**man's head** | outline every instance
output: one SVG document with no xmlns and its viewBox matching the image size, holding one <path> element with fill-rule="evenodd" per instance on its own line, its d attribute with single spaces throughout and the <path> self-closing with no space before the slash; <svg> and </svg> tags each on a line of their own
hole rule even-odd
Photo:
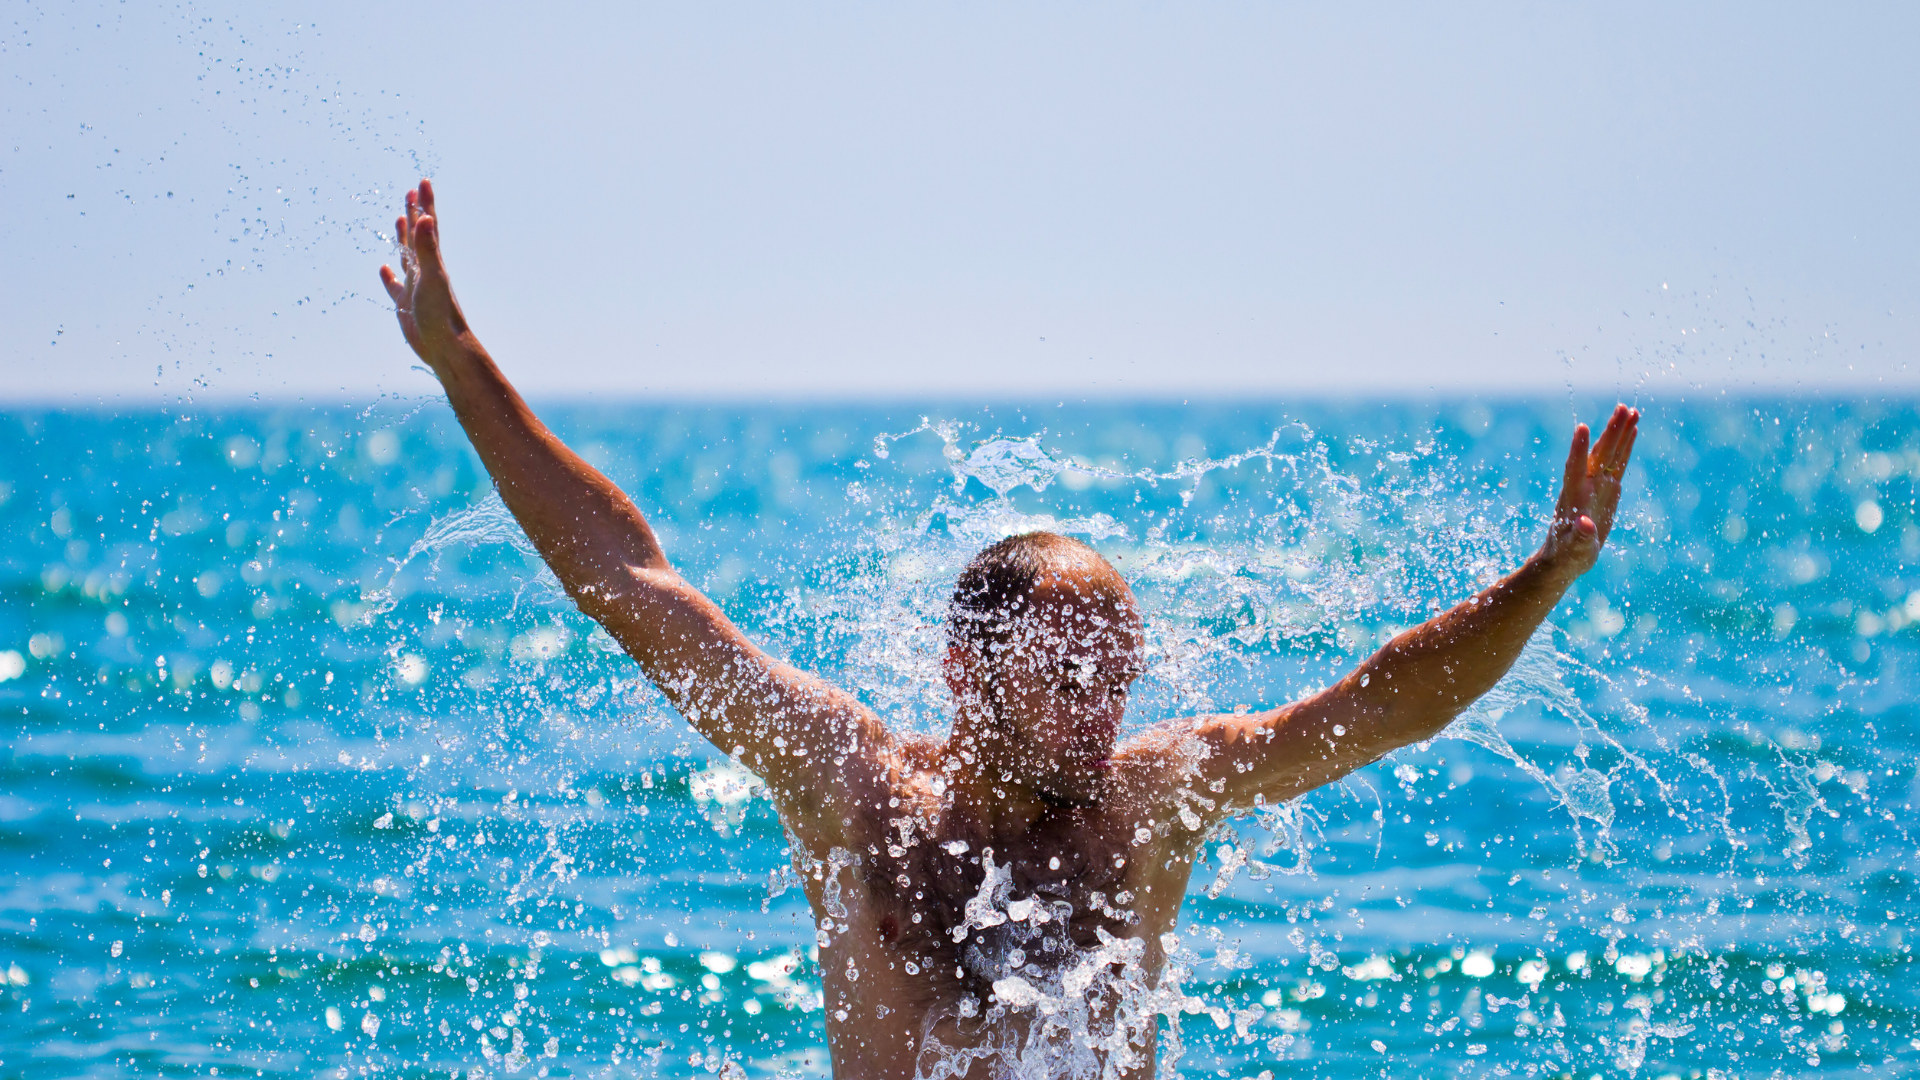
<svg viewBox="0 0 1920 1080">
<path fill-rule="evenodd" d="M 1111 565 L 1086 545 L 1052 533 L 1036 532 L 1007 538 L 979 553 L 961 575 L 951 605 L 946 676 L 962 707 L 988 721 L 970 732 L 985 744 L 974 749 L 1019 770 L 1018 780 L 1055 799 L 1084 802 L 1097 791 L 1115 741 L 1129 688 L 1141 670 L 1142 624 L 1130 589 Z"/>
</svg>

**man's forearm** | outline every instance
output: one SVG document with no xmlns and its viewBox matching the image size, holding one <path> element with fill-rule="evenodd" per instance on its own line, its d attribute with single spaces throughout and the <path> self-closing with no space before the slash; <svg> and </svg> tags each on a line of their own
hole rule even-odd
<svg viewBox="0 0 1920 1080">
<path fill-rule="evenodd" d="M 631 567 L 665 569 L 669 565 L 643 516 L 612 482 L 570 450 L 543 425 L 471 334 L 462 334 L 455 345 L 433 356 L 431 366 L 441 382 L 455 414 L 495 482 L 503 500 L 556 575 L 576 597 Z"/>
<path fill-rule="evenodd" d="M 1204 770 L 1222 782 L 1222 811 L 1264 799 L 1281 802 L 1328 783 L 1405 745 L 1434 737 L 1457 715 L 1496 684 L 1517 659 L 1527 642 L 1578 573 L 1563 563 L 1537 555 L 1518 570 L 1462 604 L 1398 636 L 1336 684 L 1294 704 L 1259 715 L 1202 718 L 1192 730 L 1213 748 Z"/>
<path fill-rule="evenodd" d="M 1376 724 L 1375 737 L 1396 746 L 1431 737 L 1500 681 L 1579 573 L 1548 557 L 1536 555 L 1516 571 L 1456 607 L 1394 638 L 1333 689 Z"/>
</svg>

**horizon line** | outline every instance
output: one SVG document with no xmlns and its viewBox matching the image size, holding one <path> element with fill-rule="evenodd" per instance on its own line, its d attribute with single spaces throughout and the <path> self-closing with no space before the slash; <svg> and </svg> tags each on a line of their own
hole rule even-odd
<svg viewBox="0 0 1920 1080">
<path fill-rule="evenodd" d="M 1920 379 L 1910 383 L 1836 383 L 1808 386 L 1759 383 L 1749 386 L 1652 384 L 1633 387 L 1578 385 L 1513 387 L 1509 386 L 1394 387 L 1210 388 L 1188 391 L 1086 392 L 998 389 L 967 392 L 944 389 L 919 391 L 767 393 L 754 395 L 725 392 L 618 390 L 520 391 L 528 403 L 552 407 L 591 405 L 671 405 L 701 407 L 918 406 L 1067 405 L 1211 405 L 1269 403 L 1292 399 L 1322 403 L 1449 401 L 1528 401 L 1611 397 L 1630 404 L 1638 397 L 1838 400 L 1877 395 L 1901 400 L 1920 399 Z M 328 392 L 166 394 L 157 392 L 97 396 L 28 394 L 15 397 L 0 393 L 0 411 L 62 411 L 91 412 L 125 408 L 148 410 L 173 407 L 259 408 L 368 406 L 386 402 L 411 405 L 443 404 L 446 398 L 436 390 L 413 395 L 386 391 L 356 392 L 341 390 Z"/>
</svg>

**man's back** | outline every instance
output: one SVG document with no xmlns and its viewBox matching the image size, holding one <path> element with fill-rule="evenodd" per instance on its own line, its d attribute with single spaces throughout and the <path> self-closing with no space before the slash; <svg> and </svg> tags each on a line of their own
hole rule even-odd
<svg viewBox="0 0 1920 1080">
<path fill-rule="evenodd" d="M 1051 807 L 1018 836 L 994 838 L 965 807 L 921 746 L 906 754 L 886 806 L 857 821 L 851 833 L 868 837 L 866 844 L 809 858 L 800 866 L 813 907 L 820 914 L 820 958 L 836 1070 L 844 1076 L 983 1076 L 1001 1072 L 1015 1057 L 1088 1055 L 1091 1036 L 1116 1076 L 1151 1070 L 1155 1032 L 1154 975 L 1161 967 L 1160 935 L 1173 929 L 1200 832 L 1164 811 L 1171 762 L 1164 746 L 1142 739 L 1116 754 L 1111 792 L 1094 805 Z"/>
</svg>

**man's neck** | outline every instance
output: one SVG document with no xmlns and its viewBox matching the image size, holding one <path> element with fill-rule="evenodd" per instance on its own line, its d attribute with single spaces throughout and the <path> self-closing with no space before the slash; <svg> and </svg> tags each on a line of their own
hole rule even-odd
<svg viewBox="0 0 1920 1080">
<path fill-rule="evenodd" d="M 1006 850 L 1008 844 L 1031 833 L 1037 824 L 1050 815 L 1081 808 L 1084 804 L 1062 799 L 1048 791 L 1045 780 L 1030 761 L 1022 761 L 1004 739 L 988 736 L 984 718 L 964 714 L 957 719 L 945 753 L 958 766 L 952 774 L 953 803 L 951 812 L 985 843 Z"/>
</svg>

